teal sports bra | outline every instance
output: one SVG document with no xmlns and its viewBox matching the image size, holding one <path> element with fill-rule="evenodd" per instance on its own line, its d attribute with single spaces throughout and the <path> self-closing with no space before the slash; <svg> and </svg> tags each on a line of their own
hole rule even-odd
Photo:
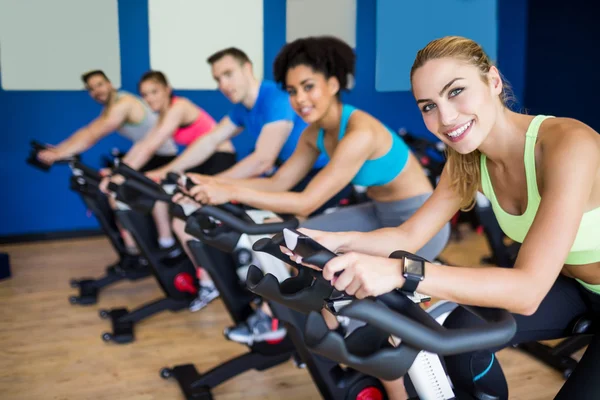
<svg viewBox="0 0 600 400">
<path fill-rule="evenodd" d="M 407 164 L 410 150 L 402 138 L 386 126 L 392 137 L 392 145 L 389 151 L 384 155 L 376 159 L 366 161 L 351 181 L 352 184 L 365 187 L 380 186 L 387 184 L 397 177 L 403 170 Z M 344 104 L 342 107 L 342 112 L 338 137 L 339 142 L 346 132 L 347 123 L 351 115 L 357 108 Z M 324 141 L 324 130 L 320 129 L 317 137 L 316 144 L 319 150 L 325 155 L 329 157 L 325 148 Z"/>
</svg>

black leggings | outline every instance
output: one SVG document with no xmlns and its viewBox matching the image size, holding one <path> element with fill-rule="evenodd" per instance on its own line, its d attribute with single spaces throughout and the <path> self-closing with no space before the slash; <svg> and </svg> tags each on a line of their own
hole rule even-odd
<svg viewBox="0 0 600 400">
<path fill-rule="evenodd" d="M 556 339 L 572 335 L 571 330 L 576 320 L 584 314 L 593 315 L 597 322 L 600 312 L 600 296 L 584 288 L 575 280 L 561 275 L 557 280 L 535 313 L 530 316 L 513 314 L 517 324 L 517 333 L 508 345 L 535 341 Z M 503 400 L 508 399 L 508 387 L 505 377 L 494 353 L 502 348 L 495 348 L 489 350 L 444 357 L 448 373 L 454 385 L 466 391 L 472 391 L 475 384 L 485 392 L 499 396 Z M 597 373 L 600 362 L 600 334 L 597 333 L 576 368 L 563 386 L 556 399 L 600 399 L 600 380 Z M 470 327 L 483 324 L 481 320 L 460 306 L 448 316 L 444 324 L 448 328 Z"/>
<path fill-rule="evenodd" d="M 159 168 L 169 163 L 177 157 L 175 155 L 171 156 L 154 155 L 149 161 L 140 168 L 140 172 L 146 172 L 154 170 Z"/>
<path fill-rule="evenodd" d="M 206 175 L 214 175 L 222 172 L 230 168 L 236 164 L 236 157 L 235 153 L 223 152 L 216 152 L 209 158 L 203 163 L 199 165 L 189 169 L 185 171 L 186 173 L 190 172 L 195 173 Z"/>
</svg>

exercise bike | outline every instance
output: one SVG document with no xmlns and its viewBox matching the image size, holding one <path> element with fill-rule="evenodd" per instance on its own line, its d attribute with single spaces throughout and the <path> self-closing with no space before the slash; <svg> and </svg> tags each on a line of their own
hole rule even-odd
<svg viewBox="0 0 600 400">
<path fill-rule="evenodd" d="M 333 289 L 319 272 L 296 264 L 300 271 L 304 270 L 312 279 L 291 278 L 279 284 L 253 267 L 248 276 L 248 285 L 251 290 L 269 299 L 309 314 L 304 329 L 304 340 L 309 350 L 362 373 L 385 380 L 394 380 L 406 375 L 407 389 L 412 398 L 427 400 L 432 399 L 492 399 L 495 398 L 477 389 L 472 393 L 467 393 L 457 388 L 453 388 L 446 375 L 439 356 L 475 351 L 505 344 L 513 337 L 516 331 L 516 322 L 510 313 L 504 310 L 462 306 L 487 321 L 485 328 L 480 327 L 453 332 L 442 326 L 443 319 L 457 306 L 452 303 L 442 302 L 426 311 L 419 306 L 420 298 L 407 295 L 400 291 L 394 291 L 376 298 L 359 300 Z M 290 239 L 281 234 L 256 244 L 257 250 L 264 251 L 276 258 L 283 257 L 278 247 L 283 245 L 302 257 L 304 262 L 321 268 L 336 255 L 306 236 L 295 232 Z M 324 307 L 336 314 L 366 323 L 346 336 L 329 329 L 319 311 Z M 394 252 L 391 257 L 401 257 L 404 252 Z M 307 245 L 297 247 L 298 237 Z M 297 243 L 290 243 L 294 235 Z"/>
<path fill-rule="evenodd" d="M 528 342 L 516 344 L 513 347 L 533 357 L 561 373 L 566 380 L 576 368 L 578 362 L 571 356 L 576 352 L 582 349 L 589 344 L 596 329 L 592 316 L 585 315 L 571 322 L 570 330 L 573 336 L 566 338 L 553 347 L 537 342 Z M 506 268 L 512 268 L 516 260 L 521 243 L 516 242 L 506 245 L 504 241 L 505 236 L 493 212 L 490 201 L 479 193 L 475 209 L 482 227 L 486 239 L 491 250 L 491 257 L 481 259 L 483 263 L 493 264 Z"/>
<path fill-rule="evenodd" d="M 533 342 L 517 344 L 514 348 L 521 350 L 561 373 L 566 380 L 577 366 L 577 362 L 571 355 L 589 344 L 594 330 L 590 316 L 584 316 L 572 322 L 570 330 L 575 336 L 565 339 L 553 347 L 537 342 Z M 483 234 L 492 254 L 481 259 L 481 264 L 490 264 L 505 268 L 512 268 L 515 262 L 520 248 L 520 243 L 514 242 L 509 244 L 505 243 L 505 236 L 493 212 L 490 201 L 481 193 L 477 193 L 476 202 L 470 217 L 462 217 L 470 221 L 473 227 Z M 442 142 L 434 143 L 414 135 L 401 128 L 398 133 L 413 151 L 435 186 L 444 166 L 445 158 L 443 154 L 445 147 Z"/>
<path fill-rule="evenodd" d="M 166 193 L 161 185 L 149 179 L 143 174 L 117 161 L 113 173 L 123 176 L 126 180 L 120 185 L 109 183 L 109 189 L 113 194 L 117 204 L 116 217 L 124 228 L 131 233 L 140 251 L 147 260 L 153 275 L 163 292 L 164 296 L 130 311 L 126 308 L 117 308 L 109 310 L 100 310 L 99 314 L 102 319 L 110 319 L 113 331 L 102 333 L 102 339 L 106 342 L 115 342 L 121 344 L 129 343 L 135 340 L 134 331 L 135 324 L 150 317 L 155 314 L 167 310 L 173 312 L 188 308 L 190 304 L 196 297 L 198 290 L 195 267 L 187 256 L 178 242 L 170 249 L 159 249 L 156 239 L 156 234 L 150 235 L 136 224 L 135 220 L 141 215 L 149 215 L 156 201 L 162 201 L 169 202 L 171 196 Z"/>
<path fill-rule="evenodd" d="M 355 371 L 343 371 L 336 362 L 327 360 L 308 351 L 303 339 L 301 328 L 306 318 L 304 314 L 276 303 L 270 303 L 274 317 L 284 324 L 288 333 L 283 342 L 286 346 L 283 355 L 280 343 L 272 344 L 260 342 L 249 345 L 250 352 L 227 362 L 204 374 L 199 374 L 192 364 L 179 365 L 171 368 L 163 368 L 160 375 L 164 378 L 175 378 L 184 394 L 186 399 L 211 399 L 210 390 L 227 379 L 250 369 L 264 370 L 292 358 L 298 366 L 305 366 L 324 399 L 353 399 L 372 400 L 385 398 L 382 386 L 377 379 Z M 203 206 L 190 213 L 186 225 L 186 231 L 201 240 L 200 242 L 192 241 L 189 244 L 198 261 L 211 275 L 234 321 L 239 322 L 245 320 L 251 310 L 248 305 L 249 292 L 240 285 L 232 253 L 237 250 L 251 246 L 263 240 L 268 240 L 268 234 L 280 231 L 282 227 L 295 227 L 299 222 L 294 218 L 284 215 L 284 221 L 279 223 L 265 222 L 265 218 L 273 217 L 273 213 L 256 210 L 247 210 L 239 206 L 227 204 L 220 206 Z M 254 261 L 260 263 L 262 270 L 269 272 L 270 277 L 279 282 L 289 278 L 290 274 L 281 261 L 275 260 L 264 252 L 254 252 Z M 246 293 L 245 313 L 236 313 L 233 304 L 241 304 L 231 300 L 245 297 L 243 295 L 231 296 L 230 293 Z M 271 354 L 266 358 L 264 353 L 267 349 Z M 275 349 L 279 355 L 272 354 Z M 251 268 L 257 268 L 253 263 Z"/>
<path fill-rule="evenodd" d="M 99 292 L 108 286 L 123 280 L 136 281 L 149 276 L 151 272 L 147 262 L 143 257 L 128 255 L 119 231 L 115 223 L 115 215 L 109 204 L 105 194 L 99 190 L 99 184 L 102 179 L 97 170 L 83 163 L 80 156 L 74 156 L 56 162 L 55 164 L 67 164 L 72 172 L 70 179 L 70 189 L 79 195 L 87 208 L 94 215 L 119 258 L 117 262 L 106 267 L 106 274 L 98 278 L 89 278 L 71 279 L 70 284 L 72 288 L 79 288 L 79 295 L 69 296 L 70 304 L 87 305 L 97 304 Z M 38 159 L 38 153 L 48 147 L 35 141 L 31 141 L 31 150 L 26 163 L 42 171 L 47 172 L 52 168 Z M 147 227 L 151 222 L 146 218 L 141 218 L 135 223 Z"/>
<path fill-rule="evenodd" d="M 266 233 L 297 224 L 296 219 L 288 219 L 284 222 L 266 223 L 256 222 L 263 217 L 256 212 L 253 219 L 244 211 L 229 204 L 229 208 L 204 206 L 195 210 L 184 208 L 186 213 L 186 232 L 200 239 L 187 242 L 198 264 L 208 272 L 220 293 L 220 297 L 235 324 L 246 320 L 253 310 L 251 306 L 254 296 L 243 287 L 238 276 L 238 269 L 243 268 L 233 255 L 233 251 L 250 248 L 247 243 L 251 235 L 263 237 Z M 227 361 L 203 373 L 199 373 L 194 364 L 184 364 L 161 368 L 160 376 L 165 379 L 175 379 L 186 399 L 212 399 L 212 389 L 230 379 L 251 369 L 261 371 L 283 363 L 294 358 L 294 346 L 288 337 L 279 341 L 259 342 L 248 345 L 248 352 Z"/>
</svg>

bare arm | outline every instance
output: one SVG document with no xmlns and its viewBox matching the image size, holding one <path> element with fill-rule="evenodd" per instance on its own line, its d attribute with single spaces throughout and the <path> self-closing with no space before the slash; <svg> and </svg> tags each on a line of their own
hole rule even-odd
<svg viewBox="0 0 600 400">
<path fill-rule="evenodd" d="M 86 126 L 78 130 L 71 136 L 53 149 L 63 158 L 76 154 L 82 153 L 91 147 L 101 139 L 119 128 L 127 119 L 128 114 L 131 109 L 131 105 L 130 101 L 123 99 L 112 106 L 106 115 L 101 115 Z"/>
<path fill-rule="evenodd" d="M 347 185 L 373 152 L 372 132 L 355 130 L 347 133 L 338 145 L 334 154 L 329 163 L 313 178 L 304 191 L 299 193 L 293 192 L 277 193 L 261 191 L 235 185 L 222 185 L 221 190 L 227 191 L 228 201 L 235 201 L 261 209 L 265 209 L 279 213 L 288 213 L 303 216 L 308 216 Z M 199 184 L 200 188 L 193 193 L 204 192 L 205 196 L 202 200 L 214 204 L 216 196 L 222 201 L 224 197 L 211 195 L 210 184 L 203 188 Z"/>
<path fill-rule="evenodd" d="M 132 147 L 123 158 L 123 162 L 132 168 L 137 170 L 149 161 L 160 147 L 172 136 L 176 129 L 180 126 L 185 114 L 185 108 L 186 104 L 183 102 L 176 102 L 173 106 L 169 108 L 162 120 L 154 126 L 148 134 L 143 139 L 136 143 Z"/>
<path fill-rule="evenodd" d="M 463 304 L 472 304 L 490 307 L 502 307 L 521 314 L 530 315 L 535 312 L 555 281 L 562 268 L 574 241 L 600 164 L 600 151 L 596 137 L 592 138 L 589 132 L 573 131 L 566 135 L 557 135 L 544 145 L 541 163 L 543 174 L 543 188 L 540 194 L 542 199 L 535 218 L 521 247 L 514 268 L 510 269 L 492 268 L 462 268 L 432 265 L 426 265 L 426 278 L 419 287 L 419 291 Z M 572 154 L 577 154 L 577 162 L 573 162 Z"/>
<path fill-rule="evenodd" d="M 263 127 L 256 143 L 254 152 L 243 159 L 230 168 L 217 175 L 218 177 L 231 178 L 245 178 L 256 177 L 268 171 L 274 166 L 281 149 L 287 140 L 294 124 L 290 121 L 282 120 L 267 124 Z"/>
<path fill-rule="evenodd" d="M 262 191 L 275 192 L 284 192 L 289 190 L 302 180 L 312 168 L 320 154 L 314 143 L 314 138 L 308 128 L 301 136 L 292 156 L 281 166 L 273 176 L 265 178 L 254 178 L 238 179 L 224 178 L 219 176 L 217 180 L 220 183 L 224 183 Z"/>
<path fill-rule="evenodd" d="M 514 268 L 482 268 L 454 267 L 425 263 L 425 278 L 418 287 L 418 291 L 432 296 L 449 300 L 461 304 L 504 308 L 515 313 L 530 315 L 535 312 L 555 281 L 562 268 L 575 238 L 590 195 L 594 180 L 600 166 L 600 147 L 594 133 L 589 130 L 575 128 L 567 135 L 561 132 L 543 143 L 541 164 L 542 176 L 541 202 L 534 220 L 523 243 Z M 369 256 L 352 252 L 332 260 L 326 267 L 323 274 L 326 279 L 333 279 L 334 273 L 342 270 L 346 271 L 335 285 L 338 290 L 358 288 L 357 296 L 378 295 L 403 285 L 400 261 Z M 572 154 L 577 154 L 577 162 L 573 162 Z M 403 243 L 396 248 L 404 248 Z"/>
<path fill-rule="evenodd" d="M 432 196 L 404 223 L 397 227 L 384 228 L 369 232 L 347 232 L 334 234 L 339 238 L 339 246 L 336 251 L 345 253 L 351 251 L 378 256 L 387 257 L 394 251 L 400 248 L 414 253 L 421 248 L 438 233 L 459 209 L 460 205 L 460 196 L 449 186 L 449 177 L 445 168 Z"/>
<path fill-rule="evenodd" d="M 230 119 L 226 116 L 215 126 L 213 130 L 196 140 L 189 146 L 174 160 L 162 168 L 162 170 L 182 173 L 186 170 L 203 163 L 215 153 L 219 145 L 234 136 L 242 130 L 232 123 Z"/>
</svg>

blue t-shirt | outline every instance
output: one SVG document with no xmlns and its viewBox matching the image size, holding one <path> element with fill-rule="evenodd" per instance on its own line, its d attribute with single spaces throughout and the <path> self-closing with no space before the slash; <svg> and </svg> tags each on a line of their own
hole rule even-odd
<svg viewBox="0 0 600 400">
<path fill-rule="evenodd" d="M 281 150 L 278 159 L 283 162 L 290 158 L 294 151 L 301 134 L 308 125 L 295 113 L 290 104 L 288 94 L 277 86 L 274 81 L 262 80 L 256 101 L 254 105 L 251 109 L 247 109 L 242 103 L 235 104 L 228 116 L 236 126 L 244 128 L 244 141 L 252 145 L 242 146 L 239 152 L 236 145 L 236 150 L 238 158 L 244 158 L 252 152 L 263 127 L 269 123 L 285 120 L 295 123 L 287 140 Z M 322 168 L 327 162 L 327 156 L 321 155 L 315 163 L 314 168 Z"/>
</svg>

